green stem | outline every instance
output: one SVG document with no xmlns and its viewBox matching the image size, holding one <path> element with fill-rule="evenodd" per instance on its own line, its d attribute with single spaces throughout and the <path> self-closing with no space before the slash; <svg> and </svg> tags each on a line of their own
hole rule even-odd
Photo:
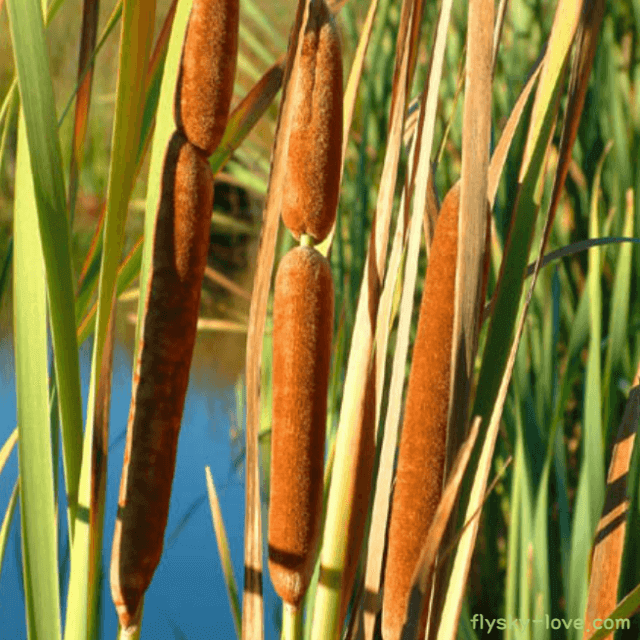
<svg viewBox="0 0 640 640">
<path fill-rule="evenodd" d="M 283 605 L 283 616 L 281 640 L 302 640 L 302 607 L 295 607 L 292 605 L 285 602 Z"/>
<path fill-rule="evenodd" d="M 300 244 L 301 246 L 314 247 L 314 243 L 313 237 L 307 234 L 302 234 L 300 238 Z"/>
</svg>

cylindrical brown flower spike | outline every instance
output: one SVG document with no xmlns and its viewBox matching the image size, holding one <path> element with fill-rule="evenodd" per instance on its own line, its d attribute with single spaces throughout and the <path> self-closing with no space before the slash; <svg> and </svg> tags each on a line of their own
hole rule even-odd
<svg viewBox="0 0 640 640">
<path fill-rule="evenodd" d="M 209 230 L 213 199 L 213 176 L 206 159 L 181 133 L 175 132 L 169 143 L 164 162 L 160 200 L 153 243 L 153 253 L 138 360 L 135 369 L 111 564 L 111 583 L 112 595 L 122 627 L 127 628 L 132 621 L 161 556 L 176 458 L 177 444 L 195 339 L 201 288 L 209 244 Z"/>
<path fill-rule="evenodd" d="M 175 97 L 174 112 L 176 125 L 179 130 L 183 131 L 189 141 L 203 151 L 207 156 L 211 155 L 218 145 L 226 127 L 233 90 L 237 56 L 239 20 L 239 0 L 194 0 L 185 37 Z"/>
<path fill-rule="evenodd" d="M 334 292 L 329 262 L 313 247 L 301 246 L 290 251 L 281 261 L 276 277 L 273 312 L 273 370 L 272 437 L 269 521 L 269 571 L 276 591 L 285 602 L 295 607 L 299 605 L 308 587 L 316 560 L 322 511 L 324 457 L 328 383 L 333 324 Z"/>
<path fill-rule="evenodd" d="M 339 35 L 333 17 L 324 0 L 316 0 L 312 5 L 310 19 L 304 34 L 301 53 L 294 63 L 289 82 L 293 116 L 286 165 L 286 188 L 283 195 L 282 221 L 296 238 L 308 233 L 316 242 L 321 242 L 329 233 L 335 220 L 340 184 L 342 145 L 343 113 L 342 61 Z"/>
<path fill-rule="evenodd" d="M 450 389 L 450 366 L 453 330 L 458 227 L 459 184 L 455 184 L 444 199 L 435 229 L 426 276 L 408 386 L 389 532 L 388 552 L 385 573 L 382 613 L 382 631 L 384 640 L 399 640 L 405 620 L 414 571 L 441 496 L 445 461 L 447 420 Z"/>
</svg>

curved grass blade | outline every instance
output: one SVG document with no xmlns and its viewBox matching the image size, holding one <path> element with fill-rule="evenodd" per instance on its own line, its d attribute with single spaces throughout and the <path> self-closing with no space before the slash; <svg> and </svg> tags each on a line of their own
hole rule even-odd
<svg viewBox="0 0 640 640">
<path fill-rule="evenodd" d="M 0 476 L 8 459 L 17 441 L 18 437 L 18 427 L 16 427 L 5 442 L 0 450 Z"/>
<path fill-rule="evenodd" d="M 6 549 L 6 545 L 8 540 L 9 532 L 15 511 L 15 507 L 17 503 L 19 485 L 19 481 L 16 479 L 7 507 L 0 529 L 0 578 L 2 571 L 2 566 Z"/>
<path fill-rule="evenodd" d="M 241 615 L 237 584 L 234 575 L 226 532 L 218 498 L 210 468 L 207 466 L 205 470 L 208 496 L 217 544 L 230 602 L 237 638 L 241 638 Z"/>
<path fill-rule="evenodd" d="M 563 258 L 568 257 L 593 248 L 616 244 L 640 244 L 640 238 L 623 236 L 625 237 L 605 236 L 607 237 L 592 238 L 574 243 L 550 252 L 544 256 L 540 264 L 540 268 L 547 266 L 554 261 Z M 529 277 L 536 271 L 536 263 L 532 262 L 527 267 L 526 276 Z"/>
</svg>

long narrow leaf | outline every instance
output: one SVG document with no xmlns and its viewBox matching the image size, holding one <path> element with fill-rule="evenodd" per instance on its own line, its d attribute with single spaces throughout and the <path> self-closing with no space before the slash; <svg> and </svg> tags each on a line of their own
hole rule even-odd
<svg viewBox="0 0 640 640">
<path fill-rule="evenodd" d="M 47 639 L 58 640 L 61 636 L 60 595 L 59 591 L 56 508 L 54 494 L 54 468 L 50 434 L 45 281 L 43 250 L 41 244 L 34 189 L 24 119 L 19 120 L 16 189 L 14 205 L 14 263 L 13 267 L 14 317 L 14 337 L 15 349 L 19 463 L 23 568 L 28 636 L 30 640 Z"/>
<path fill-rule="evenodd" d="M 560 0 L 556 10 L 554 24 L 534 104 L 525 154 L 521 166 L 518 190 L 508 242 L 501 268 L 494 309 L 485 347 L 485 353 L 479 377 L 473 415 L 488 416 L 493 408 L 499 385 L 500 373 L 504 371 L 510 342 L 504 336 L 512 336 L 523 285 L 523 279 L 539 203 L 538 183 L 557 111 L 562 77 L 571 43 L 576 32 L 580 7 L 580 0 Z"/>
<path fill-rule="evenodd" d="M 589 350 L 585 379 L 583 431 L 583 451 L 573 516 L 570 569 L 570 587 L 567 604 L 568 615 L 578 617 L 584 614 L 587 601 L 588 581 L 588 565 L 594 535 L 604 500 L 605 481 L 604 452 L 602 428 L 601 385 L 601 353 L 602 295 L 600 285 L 601 270 L 600 251 L 589 253 L 589 271 L 588 278 L 590 318 Z M 597 237 L 599 233 L 598 206 L 600 195 L 600 178 L 604 161 L 611 146 L 608 146 L 599 161 L 594 180 L 589 223 L 590 237 Z M 582 636 L 579 629 L 573 633 L 576 640 Z"/>
<path fill-rule="evenodd" d="M 458 221 L 458 241 L 451 371 L 447 441 L 447 458 L 450 465 L 467 430 L 468 410 L 468 397 L 475 361 L 480 319 L 483 271 L 488 220 L 487 192 L 491 122 L 491 95 L 494 6 L 493 0 L 485 0 L 468 3 L 467 53 L 465 75 L 465 97 L 463 119 L 462 165 L 460 183 L 460 209 Z"/>
<path fill-rule="evenodd" d="M 12 40 L 25 123 L 40 233 L 45 264 L 56 380 L 59 400 L 59 411 L 62 433 L 63 457 L 71 533 L 73 537 L 75 512 L 79 479 L 82 432 L 82 413 L 78 348 L 75 332 L 75 319 L 71 263 L 70 232 L 66 215 L 66 203 L 64 179 L 59 142 L 53 90 L 49 67 L 41 8 L 37 0 L 9 0 L 7 6 L 9 11 Z"/>
</svg>

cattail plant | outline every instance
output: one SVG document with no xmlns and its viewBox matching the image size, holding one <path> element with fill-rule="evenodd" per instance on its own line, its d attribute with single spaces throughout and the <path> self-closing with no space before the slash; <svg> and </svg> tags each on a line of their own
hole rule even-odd
<svg viewBox="0 0 640 640">
<path fill-rule="evenodd" d="M 406 401 L 391 514 L 383 605 L 382 629 L 384 640 L 400 639 L 405 621 L 415 570 L 442 493 L 447 436 L 447 424 L 450 393 L 450 372 L 455 292 L 460 186 L 458 181 L 445 196 L 436 222 L 421 304 Z M 487 228 L 480 300 L 484 300 L 489 276 L 490 208 L 487 203 Z M 421 624 L 423 631 L 428 611 L 425 607 Z"/>
<path fill-rule="evenodd" d="M 446 451 L 446 434 L 450 386 L 450 371 L 458 229 L 459 185 L 455 184 L 445 197 L 435 229 L 426 276 L 408 386 L 389 530 L 388 552 L 384 583 L 382 618 L 383 640 L 398 640 L 401 636 L 409 600 L 413 574 L 441 495 Z"/>
<path fill-rule="evenodd" d="M 342 62 L 339 33 L 325 0 L 316 0 L 305 31 L 300 56 L 294 61 L 289 82 L 292 117 L 287 161 L 286 188 L 283 195 L 282 220 L 296 238 L 307 233 L 318 243 L 328 235 L 334 223 L 339 192 L 343 122 L 342 73 Z"/>
<path fill-rule="evenodd" d="M 174 98 L 176 131 L 169 141 L 164 163 L 161 190 L 153 241 L 153 253 L 138 360 L 135 369 L 111 565 L 111 590 L 122 628 L 127 628 L 134 622 L 140 602 L 152 578 L 161 556 L 168 515 L 179 433 L 195 339 L 201 289 L 208 254 L 210 218 L 213 205 L 213 176 L 206 158 L 218 146 L 227 122 L 236 67 L 239 7 L 237 0 L 195 0 L 187 28 Z"/>
<path fill-rule="evenodd" d="M 639 265 L 630 245 L 590 252 L 588 261 L 570 256 L 577 247 L 564 246 L 554 274 L 542 254 L 547 241 L 594 246 L 610 235 L 634 237 L 639 119 L 618 117 L 633 112 L 639 58 L 633 21 L 613 3 L 559 0 L 553 24 L 516 3 L 449 3 L 299 0 L 288 56 L 267 2 L 247 13 L 243 81 L 272 66 L 228 119 L 239 43 L 237 0 L 180 0 L 171 4 L 154 45 L 155 1 L 125 2 L 96 39 L 96 7 L 84 11 L 78 76 L 66 103 L 77 107 L 74 127 L 56 107 L 70 81 L 55 87 L 60 66 L 45 53 L 67 20 L 51 21 L 55 11 L 73 10 L 58 2 L 45 15 L 36 0 L 7 0 L 14 80 L 0 98 L 0 184 L 14 201 L 12 230 L 4 215 L 0 237 L 0 302 L 13 293 L 19 481 L 3 520 L 20 513 L 26 619 L 31 635 L 79 640 L 95 637 L 106 485 L 105 442 L 112 341 L 106 339 L 120 297 L 141 270 L 138 340 L 111 568 L 112 593 L 127 638 L 161 556 L 208 244 L 214 173 L 231 158 L 229 178 L 259 195 L 267 181 L 269 139 L 245 149 L 241 144 L 282 86 L 283 106 L 277 126 L 247 332 L 245 574 L 242 613 L 225 537 L 217 535 L 238 636 L 264 638 L 263 555 L 259 441 L 261 366 L 273 367 L 273 404 L 269 572 L 285 604 L 285 639 L 300 640 L 299 621 L 313 640 L 376 639 L 380 613 L 385 640 L 425 629 L 408 594 L 424 601 L 432 581 L 429 635 L 453 639 L 461 612 L 496 605 L 510 620 L 536 612 L 590 622 L 589 610 L 623 617 L 640 590 L 634 558 L 638 515 L 621 496 L 616 527 L 608 525 L 623 476 L 637 495 L 633 457 L 620 461 L 605 500 L 607 441 L 623 395 L 638 409 L 638 387 L 630 388 L 639 312 L 631 296 Z M 89 118 L 91 66 L 119 65 L 109 161 L 103 211 L 79 280 L 73 277 L 77 226 L 85 225 L 77 175 L 91 175 L 97 166 L 65 168 L 59 149 L 69 141 L 79 164 L 86 131 L 104 142 L 103 108 Z M 426 235 L 433 242 L 410 377 L 393 502 L 393 478 L 422 229 L 430 161 L 437 186 L 459 171 L 463 187 L 452 189 Z M 489 321 L 476 354 L 481 199 L 496 200 L 495 285 Z M 284 257 L 275 282 L 273 362 L 261 362 L 279 217 L 302 245 Z M 145 237 L 123 256 L 128 205 L 151 147 Z M 94 331 L 88 405 L 83 408 L 77 348 Z M 343 8 L 349 78 L 343 98 L 341 46 L 334 15 Z M 507 480 L 490 484 L 508 498 L 509 516 L 487 491 L 490 477 L 504 458 Z M 345 149 L 345 212 L 331 245 Z M 105 60 L 102 46 L 113 27 L 121 26 L 120 53 Z M 60 533 L 72 540 L 68 586 L 58 551 Z M 57 450 L 53 418 L 59 418 L 64 485 L 57 485 Z M 616 161 L 592 163 L 611 137 Z M 455 454 L 471 420 L 478 426 L 464 442 L 466 462 Z M 473 574 L 468 573 L 479 530 L 484 541 Z M 330 352 L 336 389 L 326 397 Z M 588 209 L 590 242 L 577 236 Z M 460 506 L 449 533 L 442 534 L 455 502 Z M 533 246 L 541 249 L 536 269 L 527 270 Z M 211 504 L 218 535 L 223 506 Z M 506 107 L 519 85 L 525 87 L 510 113 Z M 364 588 L 355 585 L 359 561 L 363 560 Z M 530 294 L 523 300 L 527 271 L 533 271 Z M 510 395 L 509 380 L 515 368 L 519 389 Z M 324 531 L 320 528 L 324 487 L 327 507 Z M 0 442 L 0 472 L 10 450 Z M 529 353 L 515 357 L 522 336 Z M 579 123 L 587 94 L 594 98 Z M 325 464 L 325 437 L 333 444 Z M 325 436 L 327 413 L 336 417 Z M 571 154 L 577 137 L 583 153 Z"/>
<path fill-rule="evenodd" d="M 269 519 L 269 570 L 276 591 L 286 603 L 295 608 L 299 605 L 308 587 L 316 560 L 322 511 L 324 455 L 327 403 L 327 392 L 333 330 L 334 293 L 330 265 L 326 258 L 311 246 L 300 246 L 290 251 L 281 261 L 276 277 L 273 312 L 273 386 L 271 488 Z"/>
<path fill-rule="evenodd" d="M 119 495 L 119 510 L 114 537 L 111 567 L 111 586 L 113 598 L 123 629 L 130 625 L 160 559 L 167 520 L 177 445 L 195 338 L 201 287 L 209 244 L 209 215 L 213 202 L 213 178 L 209 165 L 196 148 L 177 131 L 170 140 L 165 158 L 159 207 L 155 231 L 152 270 L 146 295 L 146 312 L 143 322 L 140 351 L 134 374 L 124 462 Z"/>
<path fill-rule="evenodd" d="M 339 36 L 332 16 L 324 0 L 310 2 L 308 20 L 302 38 L 300 53 L 293 61 L 289 82 L 291 118 L 282 211 L 283 222 L 294 236 L 301 239 L 303 245 L 287 253 L 278 269 L 274 293 L 272 451 L 269 526 L 269 570 L 276 592 L 284 599 L 286 616 L 297 610 L 308 588 L 317 556 L 322 510 L 324 456 L 328 382 L 333 324 L 334 293 L 329 261 L 311 246 L 327 237 L 335 221 L 341 170 L 342 124 L 342 65 Z"/>
</svg>

